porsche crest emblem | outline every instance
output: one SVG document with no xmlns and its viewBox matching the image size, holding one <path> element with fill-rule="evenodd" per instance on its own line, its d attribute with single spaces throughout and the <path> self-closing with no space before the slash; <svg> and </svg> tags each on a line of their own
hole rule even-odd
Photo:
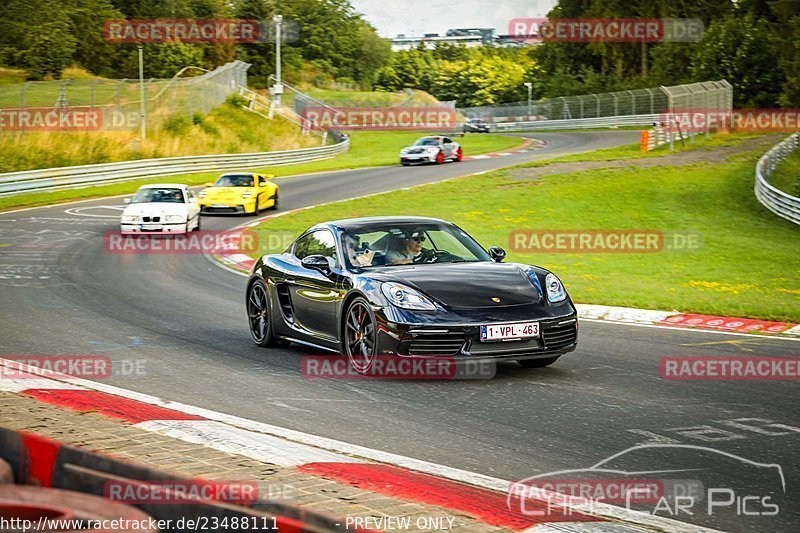
<svg viewBox="0 0 800 533">
<path fill-rule="evenodd" d="M 491 300 L 496 303 L 500 303 L 500 301 L 501 301 L 499 297 L 492 297 Z"/>
</svg>

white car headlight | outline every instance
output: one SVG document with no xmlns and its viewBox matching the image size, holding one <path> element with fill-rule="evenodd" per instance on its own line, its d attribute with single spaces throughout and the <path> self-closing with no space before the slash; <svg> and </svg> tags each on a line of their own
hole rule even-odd
<svg viewBox="0 0 800 533">
<path fill-rule="evenodd" d="M 184 222 L 186 219 L 184 215 L 167 215 L 163 218 L 165 222 Z"/>
<path fill-rule="evenodd" d="M 418 291 L 407 286 L 398 283 L 388 282 L 381 285 L 381 289 L 385 297 L 394 305 L 403 309 L 418 310 L 437 310 L 436 305 Z"/>
<path fill-rule="evenodd" d="M 199 198 L 205 198 L 207 196 L 207 192 L 203 190 L 198 193 Z"/>
<path fill-rule="evenodd" d="M 546 290 L 548 299 L 551 303 L 556 303 L 562 301 L 566 298 L 566 292 L 560 280 L 553 273 L 548 273 L 545 279 Z"/>
<path fill-rule="evenodd" d="M 135 215 L 122 215 L 121 218 L 121 223 L 136 223 L 139 221 L 139 217 Z"/>
</svg>

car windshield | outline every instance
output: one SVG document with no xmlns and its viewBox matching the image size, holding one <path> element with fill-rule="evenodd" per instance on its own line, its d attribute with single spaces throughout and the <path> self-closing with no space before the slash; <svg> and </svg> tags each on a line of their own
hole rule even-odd
<svg viewBox="0 0 800 533">
<path fill-rule="evenodd" d="M 131 203 L 185 203 L 182 190 L 178 188 L 143 188 L 138 191 L 131 201 Z"/>
<path fill-rule="evenodd" d="M 363 268 L 386 267 L 408 264 L 452 263 L 486 261 L 492 260 L 486 251 L 464 231 L 457 227 L 442 223 L 374 223 L 341 230 L 341 239 L 348 268 Z"/>
<path fill-rule="evenodd" d="M 439 144 L 439 140 L 435 138 L 421 138 L 414 143 L 414 146 L 436 146 Z"/>
<path fill-rule="evenodd" d="M 252 175 L 223 175 L 215 182 L 214 186 L 219 187 L 254 187 L 254 179 Z"/>
</svg>

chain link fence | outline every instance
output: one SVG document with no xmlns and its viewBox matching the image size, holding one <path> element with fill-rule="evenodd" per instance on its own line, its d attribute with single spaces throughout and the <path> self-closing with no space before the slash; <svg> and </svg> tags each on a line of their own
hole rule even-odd
<svg viewBox="0 0 800 533">
<path fill-rule="evenodd" d="M 613 117 L 654 115 L 678 110 L 699 109 L 732 110 L 732 87 L 726 80 L 665 87 L 631 90 L 576 96 L 568 96 L 528 102 L 519 102 L 490 106 L 459 108 L 459 112 L 468 118 L 479 118 L 491 123 L 499 124 L 512 122 L 565 121 Z"/>
<path fill-rule="evenodd" d="M 135 129 L 140 127 L 140 84 L 138 79 L 111 80 L 107 79 L 83 79 L 69 78 L 63 80 L 25 83 L 20 85 L 0 86 L 0 109 L 21 111 L 37 109 L 89 109 L 98 111 L 102 119 L 103 129 Z M 236 92 L 238 86 L 247 86 L 247 71 L 250 65 L 240 61 L 233 61 L 209 71 L 195 67 L 186 67 L 170 79 L 148 79 L 144 81 L 145 113 L 148 128 L 167 116 L 176 114 L 191 116 L 197 113 L 205 114 L 224 102 L 227 97 Z M 184 77 L 201 70 L 201 75 Z"/>
</svg>

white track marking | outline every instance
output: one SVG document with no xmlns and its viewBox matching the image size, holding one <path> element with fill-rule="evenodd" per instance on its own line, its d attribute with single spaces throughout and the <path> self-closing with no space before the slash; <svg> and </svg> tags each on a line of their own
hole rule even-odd
<svg viewBox="0 0 800 533">
<path fill-rule="evenodd" d="M 100 206 L 90 206 L 64 209 L 64 213 L 75 216 L 94 218 L 115 219 L 119 219 L 120 213 L 112 214 L 114 215 L 104 214 L 83 213 L 84 210 L 91 209 L 110 209 L 116 211 L 122 211 L 125 207 L 124 205 L 118 206 L 98 205 Z"/>
<path fill-rule="evenodd" d="M 262 462 L 287 467 L 298 466 L 311 462 L 356 462 L 351 457 L 321 449 L 316 449 L 259 432 L 249 431 L 216 421 L 156 420 L 134 424 L 135 427 L 188 442 L 203 445 L 227 453 L 241 455 Z"/>
</svg>

